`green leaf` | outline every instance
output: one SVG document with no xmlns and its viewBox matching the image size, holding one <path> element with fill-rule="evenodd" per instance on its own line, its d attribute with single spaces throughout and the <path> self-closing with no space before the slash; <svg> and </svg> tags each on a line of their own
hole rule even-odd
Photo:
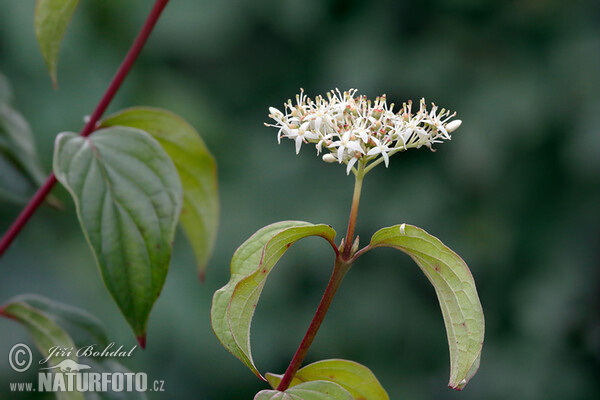
<svg viewBox="0 0 600 400">
<path fill-rule="evenodd" d="M 430 235 L 422 229 L 407 224 L 403 224 L 382 229 L 375 233 L 371 240 L 370 247 L 393 247 L 406 253 L 415 261 L 435 288 L 444 318 L 450 350 L 451 368 L 449 386 L 460 391 L 463 388 L 478 369 L 484 336 L 484 316 L 472 275 L 464 261 L 438 239 Z"/>
<path fill-rule="evenodd" d="M 35 32 L 40 48 L 41 52 L 50 74 L 55 88 L 57 84 L 56 77 L 59 51 L 61 43 L 70 21 L 77 7 L 79 0 L 37 0 L 34 20 Z"/>
<path fill-rule="evenodd" d="M 43 182 L 45 176 L 35 148 L 34 139 L 29 126 L 27 122 L 19 112 L 11 106 L 12 93 L 6 79 L 0 73 L 0 194 L 0 198 L 17 203 L 25 203 Z"/>
<path fill-rule="evenodd" d="M 173 161 L 181 179 L 184 193 L 183 206 L 180 221 L 193 247 L 201 277 L 203 277 L 207 261 L 213 249 L 216 237 L 219 211 L 216 163 L 199 134 L 184 120 L 178 116 L 166 110 L 146 107 L 136 107 L 121 111 L 108 117 L 101 121 L 101 127 L 120 126 L 126 126 L 143 130 L 153 136 L 162 146 Z"/>
<path fill-rule="evenodd" d="M 45 358 L 49 357 L 51 348 L 57 346 L 63 347 L 67 349 L 74 349 L 75 346 L 69 334 L 42 312 L 23 302 L 12 302 L 5 307 L 3 313 L 21 323 L 29 332 L 36 346 Z M 58 400 L 84 400 L 83 394 L 79 392 L 56 392 Z M 57 354 L 50 358 L 48 362 L 51 366 L 55 366 L 67 359 L 77 362 L 76 351 L 71 351 L 72 355 L 67 357 Z"/>
<path fill-rule="evenodd" d="M 58 180 L 65 186 L 73 198 L 84 234 L 94 254 L 106 286 L 143 347 L 149 314 L 162 289 L 167 275 L 176 225 L 181 210 L 182 198 L 181 184 L 173 163 L 157 141 L 144 131 L 123 127 L 115 127 L 97 131 L 87 139 L 72 133 L 62 133 L 57 137 L 54 158 L 54 171 Z"/>
<path fill-rule="evenodd" d="M 308 365 L 298 371 L 292 380 L 290 387 L 294 387 L 304 382 L 319 381 L 330 381 L 338 384 L 349 392 L 354 400 L 389 400 L 389 396 L 383 388 L 371 370 L 364 366 L 355 362 L 341 359 L 332 359 L 316 362 Z M 272 387 L 276 389 L 284 375 L 278 375 L 267 373 L 266 376 L 267 380 Z"/>
<path fill-rule="evenodd" d="M 25 303 L 34 308 L 44 313 L 51 319 L 70 332 L 71 337 L 74 337 L 74 331 L 78 330 L 82 332 L 82 338 L 79 342 L 75 340 L 76 344 L 86 345 L 97 344 L 100 346 L 105 346 L 109 343 L 105 329 L 101 321 L 93 315 L 88 312 L 70 305 L 58 302 L 38 295 L 27 294 L 15 297 L 11 301 Z"/>
<path fill-rule="evenodd" d="M 231 263 L 231 278 L 227 285 L 217 291 L 214 296 L 211 313 L 211 319 L 214 332 L 223 345 L 246 365 L 259 377 L 264 380 L 256 368 L 252 359 L 250 341 L 250 328 L 255 308 L 267 278 L 270 272 L 276 263 L 290 246 L 299 239 L 310 236 L 320 236 L 332 243 L 336 233 L 329 225 L 314 225 L 306 222 L 296 221 L 284 221 L 269 225 L 259 230 L 238 248 L 234 254 Z"/>
<path fill-rule="evenodd" d="M 260 392 L 255 396 L 254 400 L 353 400 L 352 395 L 345 389 L 336 383 L 325 381 L 313 381 L 300 384 L 283 392 L 275 390 L 264 390 Z"/>
<path fill-rule="evenodd" d="M 282 374 L 276 374 L 268 372 L 264 375 L 267 381 L 273 389 L 276 389 L 279 385 L 284 375 Z M 298 374 L 302 370 L 299 370 L 294 376 L 291 381 L 289 387 L 293 387 L 307 381 L 308 380 L 302 380 L 298 378 Z"/>
<path fill-rule="evenodd" d="M 45 336 L 44 329 L 51 332 L 60 332 L 58 339 L 56 334 L 50 334 L 41 346 L 40 351 L 47 357 L 49 348 L 56 345 L 49 346 L 54 340 L 58 340 L 59 346 L 76 347 L 73 353 L 84 346 L 95 345 L 100 349 L 108 346 L 105 329 L 98 319 L 84 310 L 37 295 L 26 294 L 17 296 L 9 301 L 8 305 L 3 308 L 2 314 L 18 321 L 23 320 L 31 321 L 25 325 L 30 326 L 37 332 L 36 336 Z M 106 357 L 82 357 L 78 360 L 76 356 L 69 358 L 74 361 L 91 367 L 91 371 L 98 373 L 130 373 L 131 371 L 118 362 L 116 358 Z M 103 392 L 87 393 L 85 398 L 106 400 L 129 399 L 143 400 L 147 398 L 145 393 L 132 392 L 128 393 L 109 391 Z M 57 398 L 62 399 L 84 399 L 80 394 L 64 393 L 57 392 Z M 73 339 L 73 332 L 79 328 L 84 334 L 80 343 Z M 66 358 L 52 357 L 49 361 L 50 366 L 54 366 Z M 49 325 L 53 329 L 46 329 Z"/>
</svg>

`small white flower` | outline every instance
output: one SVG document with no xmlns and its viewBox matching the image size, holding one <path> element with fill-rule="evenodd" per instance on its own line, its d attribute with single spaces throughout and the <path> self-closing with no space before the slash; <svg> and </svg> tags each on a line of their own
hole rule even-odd
<svg viewBox="0 0 600 400">
<path fill-rule="evenodd" d="M 356 162 L 360 159 L 361 155 L 360 153 L 353 153 L 349 160 L 347 164 L 347 169 L 346 171 L 348 176 L 352 168 Z"/>
<path fill-rule="evenodd" d="M 340 164 L 344 161 L 345 155 L 351 156 L 351 153 L 357 152 L 364 153 L 359 143 L 357 143 L 355 138 L 350 131 L 346 131 L 339 140 L 332 143 L 330 147 L 337 147 L 337 157 Z"/>
<path fill-rule="evenodd" d="M 375 144 L 375 147 L 371 148 L 367 153 L 368 156 L 372 156 L 374 155 L 381 154 L 384 160 L 386 168 L 388 167 L 389 163 L 389 157 L 387 153 L 391 151 L 392 151 L 384 142 L 374 137 L 372 139 Z"/>
<path fill-rule="evenodd" d="M 308 143 L 308 139 L 314 139 L 319 138 L 317 134 L 308 130 L 310 123 L 305 121 L 299 128 L 295 129 L 291 129 L 286 133 L 286 137 L 290 138 L 295 140 L 296 146 L 296 154 L 298 154 L 300 150 L 302 143 L 304 142 Z"/>
</svg>

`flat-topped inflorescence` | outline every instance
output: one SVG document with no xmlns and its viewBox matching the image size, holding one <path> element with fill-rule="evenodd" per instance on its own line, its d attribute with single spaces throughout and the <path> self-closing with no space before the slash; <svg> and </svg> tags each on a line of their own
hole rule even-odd
<svg viewBox="0 0 600 400">
<path fill-rule="evenodd" d="M 356 88 L 342 93 L 338 90 L 327 92 L 327 100 L 319 95 L 313 101 L 305 95 L 303 89 L 296 97 L 296 105 L 290 99 L 284 105 L 284 113 L 273 107 L 269 108 L 269 115 L 276 123 L 264 125 L 278 128 L 278 143 L 284 137 L 295 141 L 296 155 L 300 151 L 302 144 L 315 143 L 318 155 L 324 152 L 323 160 L 327 162 L 337 162 L 347 164 L 347 173 L 365 173 L 382 161 L 388 166 L 390 156 L 400 151 L 425 146 L 433 150 L 432 145 L 450 139 L 450 134 L 460 126 L 461 120 L 452 120 L 456 113 L 438 108 L 434 103 L 429 111 L 424 99 L 420 100 L 420 109 L 413 114 L 412 101 L 405 102 L 398 111 L 394 113 L 394 103 L 388 105 L 385 94 L 372 101 L 363 96 L 356 96 Z"/>
</svg>

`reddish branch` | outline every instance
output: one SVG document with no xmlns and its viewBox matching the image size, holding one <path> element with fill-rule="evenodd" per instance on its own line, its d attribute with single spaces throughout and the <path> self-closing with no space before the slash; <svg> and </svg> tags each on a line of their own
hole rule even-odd
<svg viewBox="0 0 600 400">
<path fill-rule="evenodd" d="M 302 341 L 288 367 L 280 383 L 276 389 L 280 391 L 285 391 L 289 386 L 293 378 L 300 367 L 325 317 L 338 288 L 351 265 L 338 256 L 336 259 L 334 270 L 320 303 L 308 329 Z"/>
<path fill-rule="evenodd" d="M 81 136 L 86 137 L 94 131 L 95 127 L 121 86 L 144 46 L 169 0 L 157 0 L 154 5 L 147 19 L 114 77 L 90 118 L 80 133 Z M 12 225 L 7 231 L 0 241 L 0 258 L 8 248 L 37 209 L 43 202 L 57 181 L 53 172 L 46 181 L 33 197 Z"/>
</svg>

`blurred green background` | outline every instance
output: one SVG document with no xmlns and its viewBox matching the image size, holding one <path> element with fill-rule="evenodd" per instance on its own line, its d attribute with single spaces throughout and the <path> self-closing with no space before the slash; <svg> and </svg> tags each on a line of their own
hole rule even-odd
<svg viewBox="0 0 600 400">
<path fill-rule="evenodd" d="M 260 227 L 279 220 L 292 219 L 329 223 L 343 235 L 354 183 L 341 166 L 323 164 L 307 146 L 295 157 L 291 140 L 277 145 L 275 130 L 264 127 L 269 105 L 279 106 L 303 87 L 311 97 L 337 87 L 342 90 L 354 87 L 371 98 L 384 92 L 393 103 L 422 97 L 457 112 L 464 125 L 436 153 L 414 150 L 393 157 L 388 170 L 380 166 L 365 181 L 357 231 L 364 244 L 378 228 L 404 222 L 420 226 L 444 241 L 470 264 L 486 315 L 486 337 L 480 371 L 461 394 L 448 389 L 449 359 L 443 321 L 432 286 L 408 257 L 392 250 L 380 250 L 364 256 L 347 276 L 306 361 L 334 358 L 353 359 L 371 368 L 393 399 L 597 399 L 600 393 L 600 3 L 596 1 L 511 0 L 503 1 L 451 0 L 356 1 L 312 0 L 172 0 L 150 41 L 109 111 L 132 105 L 165 107 L 183 116 L 198 129 L 218 161 L 222 213 L 218 240 L 204 286 L 197 282 L 192 250 L 179 231 L 168 281 L 150 319 L 147 350 L 124 362 L 130 369 L 147 372 L 150 379 L 165 379 L 166 394 L 149 394 L 149 399 L 250 399 L 265 386 L 219 344 L 209 326 L 211 294 L 228 281 L 230 259 L 236 247 Z M 101 96 L 152 4 L 150 0 L 83 0 L 63 44 L 58 72 L 59 90 L 54 91 L 33 37 L 33 1 L 0 1 L 0 69 L 13 84 L 17 106 L 31 124 L 43 164 L 49 171 L 55 134 L 64 130 L 78 131 Z M 116 343 L 133 347 L 135 340 L 102 285 L 96 265 L 80 231 L 70 199 L 62 187 L 53 191 L 67 205 L 62 212 L 43 206 L 0 262 L 0 304 L 20 293 L 36 293 L 89 310 L 103 320 Z M 272 275 L 258 306 L 252 330 L 253 352 L 260 371 L 284 371 L 307 327 L 327 281 L 333 261 L 326 242 L 310 238 L 292 247 Z M 16 374 L 5 359 L 13 344 L 30 341 L 24 329 L 11 321 L 0 319 L 0 398 L 20 398 L 8 392 L 8 382 L 37 380 L 35 372 Z M 20 211 L 21 206 L 1 203 L 0 230 L 4 231 Z"/>
</svg>

